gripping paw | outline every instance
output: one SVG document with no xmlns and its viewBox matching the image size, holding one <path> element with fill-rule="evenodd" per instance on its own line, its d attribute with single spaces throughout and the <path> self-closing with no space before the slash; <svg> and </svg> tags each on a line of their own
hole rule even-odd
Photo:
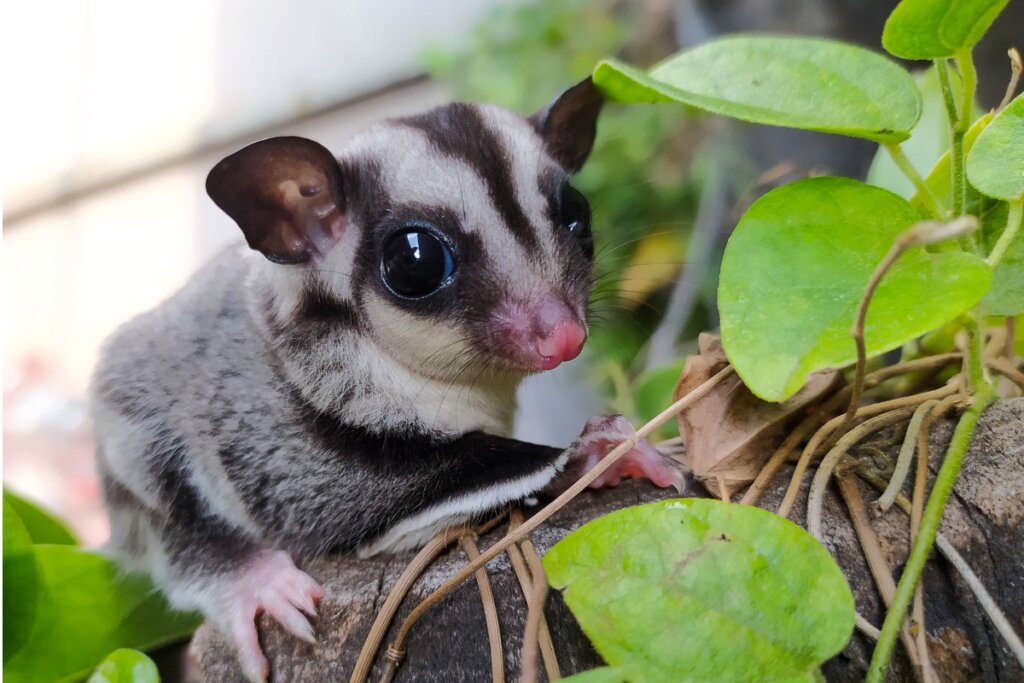
<svg viewBox="0 0 1024 683">
<path fill-rule="evenodd" d="M 684 486 L 684 473 L 675 461 L 659 452 L 647 441 L 641 438 L 636 446 L 600 475 L 590 484 L 591 488 L 615 487 L 624 478 L 646 478 L 661 488 L 674 487 L 681 493 Z M 606 454 L 625 440 L 636 437 L 636 433 L 631 424 L 621 415 L 590 418 L 587 422 L 581 435 L 569 448 L 569 463 L 566 468 L 573 471 L 579 476 L 593 469 Z"/>
<path fill-rule="evenodd" d="M 248 560 L 232 583 L 226 612 L 218 618 L 225 632 L 235 646 L 243 672 L 250 681 L 264 682 L 269 674 L 269 664 L 260 646 L 255 620 L 260 613 L 266 612 L 292 634 L 305 641 L 315 644 L 316 640 L 309 618 L 316 615 L 316 604 L 324 595 L 324 589 L 308 575 L 297 568 L 288 554 L 282 551 L 264 551 Z"/>
</svg>

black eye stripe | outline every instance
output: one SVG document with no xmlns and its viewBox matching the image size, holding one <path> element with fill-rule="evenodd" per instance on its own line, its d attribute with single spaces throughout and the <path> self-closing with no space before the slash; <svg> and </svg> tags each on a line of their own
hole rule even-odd
<svg viewBox="0 0 1024 683">
<path fill-rule="evenodd" d="M 417 226 L 410 226 L 389 236 L 384 242 L 381 254 L 380 272 L 383 282 L 390 291 L 398 296 L 411 299 L 425 297 L 437 291 L 450 281 L 455 271 L 456 261 L 451 249 L 445 241 L 430 230 Z"/>
</svg>

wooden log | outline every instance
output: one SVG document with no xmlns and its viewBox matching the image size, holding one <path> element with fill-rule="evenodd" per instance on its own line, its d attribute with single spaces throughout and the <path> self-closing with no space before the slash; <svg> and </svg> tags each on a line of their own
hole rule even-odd
<svg viewBox="0 0 1024 683">
<path fill-rule="evenodd" d="M 1018 631 L 1024 633 L 1024 447 L 1024 398 L 1000 402 L 984 414 L 943 521 L 942 531 L 967 560 Z M 305 566 L 327 589 L 316 625 L 319 644 L 313 647 L 289 636 L 268 619 L 260 618 L 262 641 L 271 663 L 273 682 L 347 681 L 377 611 L 411 555 L 364 560 L 347 557 L 322 558 Z M 931 656 L 941 681 L 1022 681 L 1024 673 L 962 579 L 943 558 L 934 555 L 925 572 L 928 640 Z M 476 584 L 472 579 L 433 608 L 415 625 L 407 643 L 407 657 L 394 678 L 395 682 L 490 681 L 491 667 L 483 609 Z M 825 543 L 849 578 L 860 613 L 877 626 L 885 613 L 846 511 L 833 486 L 826 496 L 823 517 Z M 581 524 L 613 510 L 667 497 L 667 493 L 642 482 L 627 482 L 615 489 L 585 493 L 532 535 L 541 554 Z M 507 681 L 517 681 L 526 603 L 507 556 L 501 555 L 487 566 L 498 605 Z M 558 596 L 552 592 L 546 611 L 563 676 L 599 665 L 601 661 Z M 214 630 L 205 625 L 195 636 L 190 650 L 201 681 L 243 681 L 230 649 Z M 907 519 L 896 507 L 883 516 L 875 511 L 876 490 L 860 485 L 889 567 L 899 568 L 907 555 Z M 423 598 L 465 564 L 466 558 L 456 544 L 427 571 L 410 592 L 384 643 L 390 642 L 401 620 Z M 872 642 L 856 632 L 845 649 L 824 667 L 829 681 L 861 681 L 870 659 Z M 765 509 L 776 510 L 792 470 L 784 468 L 760 502 Z M 952 430 L 952 420 L 937 424 L 932 436 L 932 465 L 936 468 Z M 890 680 L 914 680 L 901 644 L 897 646 Z M 803 524 L 808 478 L 792 519 Z M 479 540 L 482 549 L 501 537 L 506 527 L 502 525 Z M 378 681 L 384 656 L 380 656 L 368 680 Z M 689 495 L 707 495 L 693 488 Z M 893 459 L 899 446 L 889 449 Z"/>
</svg>

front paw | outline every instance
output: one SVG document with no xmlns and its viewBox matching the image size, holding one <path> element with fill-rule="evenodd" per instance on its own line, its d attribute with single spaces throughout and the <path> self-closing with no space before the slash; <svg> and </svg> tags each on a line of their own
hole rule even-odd
<svg viewBox="0 0 1024 683">
<path fill-rule="evenodd" d="M 211 615 L 235 646 L 239 662 L 246 677 L 252 681 L 265 681 L 269 673 L 269 664 L 260 646 L 255 620 L 260 613 L 265 612 L 296 637 L 311 643 L 316 640 L 309 618 L 316 616 L 316 603 L 324 596 L 324 590 L 316 581 L 296 567 L 288 553 L 281 551 L 262 551 L 247 560 L 244 566 L 230 580 L 226 604 L 219 615 Z"/>
<path fill-rule="evenodd" d="M 681 494 L 685 484 L 685 474 L 679 463 L 661 453 L 645 439 L 638 439 L 637 445 L 620 458 L 610 467 L 599 475 L 589 486 L 594 489 L 617 486 L 623 478 L 646 478 L 661 488 L 673 487 Z M 621 414 L 591 418 L 586 424 L 580 436 L 567 450 L 569 460 L 565 470 L 574 473 L 576 479 L 594 468 L 610 451 L 628 439 L 637 437 L 631 424 Z"/>
</svg>

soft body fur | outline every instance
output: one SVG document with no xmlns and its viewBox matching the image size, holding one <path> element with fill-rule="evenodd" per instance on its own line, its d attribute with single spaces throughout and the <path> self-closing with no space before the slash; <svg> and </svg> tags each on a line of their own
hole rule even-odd
<svg viewBox="0 0 1024 683">
<path fill-rule="evenodd" d="M 590 149 L 600 98 L 587 81 L 531 119 L 491 106 L 452 104 L 416 117 L 385 122 L 355 140 L 335 159 L 313 143 L 290 137 L 259 143 L 223 161 L 207 183 L 213 198 L 237 220 L 253 251 L 239 246 L 220 254 L 169 301 L 123 326 L 107 344 L 92 387 L 99 461 L 112 527 L 111 549 L 130 567 L 150 572 L 177 606 L 202 609 L 256 659 L 260 656 L 250 613 L 235 614 L 231 602 L 248 599 L 237 587 L 245 576 L 262 583 L 283 552 L 298 558 L 330 552 L 399 550 L 417 546 L 439 529 L 536 493 L 567 468 L 572 453 L 509 439 L 516 384 L 552 346 L 557 360 L 578 354 L 591 278 L 592 244 L 565 229 L 559 195 Z M 458 264 L 453 277 L 429 296 L 413 299 L 396 296 L 381 277 L 381 244 L 398 230 L 427 229 L 448 244 Z M 266 674 L 266 665 L 250 662 L 246 670 L 255 680 Z M 291 602 L 310 606 L 311 588 Z"/>
</svg>

